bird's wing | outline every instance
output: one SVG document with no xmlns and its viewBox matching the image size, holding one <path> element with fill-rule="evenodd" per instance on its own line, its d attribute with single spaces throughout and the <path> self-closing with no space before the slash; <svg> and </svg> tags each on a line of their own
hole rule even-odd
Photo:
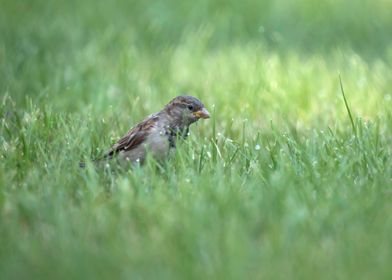
<svg viewBox="0 0 392 280">
<path fill-rule="evenodd" d="M 113 156 L 121 151 L 129 151 L 135 148 L 141 144 L 147 137 L 151 132 L 151 131 L 157 124 L 159 117 L 156 115 L 152 115 L 144 120 L 134 127 L 124 136 L 115 144 L 111 147 L 109 151 L 104 156 L 105 159 L 112 158 Z"/>
</svg>

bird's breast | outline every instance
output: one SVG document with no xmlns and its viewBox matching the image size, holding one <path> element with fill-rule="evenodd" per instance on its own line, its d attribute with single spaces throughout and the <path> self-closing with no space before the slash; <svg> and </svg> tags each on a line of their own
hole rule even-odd
<svg viewBox="0 0 392 280">
<path fill-rule="evenodd" d="M 146 147 L 151 154 L 158 160 L 164 159 L 164 158 L 168 156 L 169 151 L 172 146 L 171 142 L 170 137 L 164 129 L 157 129 L 152 133 L 151 133 L 146 142 Z"/>
</svg>

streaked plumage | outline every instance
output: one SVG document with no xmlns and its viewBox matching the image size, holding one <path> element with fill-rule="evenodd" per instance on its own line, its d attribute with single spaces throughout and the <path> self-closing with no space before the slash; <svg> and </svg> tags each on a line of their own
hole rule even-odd
<svg viewBox="0 0 392 280">
<path fill-rule="evenodd" d="M 134 163 L 138 162 L 143 163 L 146 158 L 148 152 L 157 160 L 160 161 L 165 159 L 169 155 L 170 151 L 176 147 L 176 141 L 179 137 L 185 139 L 188 134 L 190 125 L 202 118 L 209 118 L 209 114 L 201 101 L 194 97 L 190 96 L 178 96 L 172 100 L 159 112 L 148 117 L 134 127 L 115 144 L 114 144 L 104 156 L 104 159 L 108 160 L 116 157 L 123 163 Z"/>
</svg>

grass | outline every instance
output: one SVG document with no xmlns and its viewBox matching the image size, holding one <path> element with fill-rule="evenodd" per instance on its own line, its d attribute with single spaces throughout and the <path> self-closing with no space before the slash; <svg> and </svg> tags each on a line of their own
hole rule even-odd
<svg viewBox="0 0 392 280">
<path fill-rule="evenodd" d="M 84 1 L 75 9 L 75 1 L 37 1 L 4 1 L 0 14 L 0 117 L 0 279 L 7 279 L 151 279 L 390 279 L 392 254 L 392 162 L 391 31 L 390 2 L 384 1 L 324 1 L 319 4 L 303 0 L 288 4 L 284 1 L 235 2 L 200 1 L 197 5 L 179 1 L 121 1 L 117 3 Z M 213 114 L 212 118 L 192 126 L 190 138 L 179 146 L 175 158 L 158 168 L 153 161 L 135 170 L 96 170 L 89 159 L 98 156 L 134 124 L 145 116 L 160 109 L 169 99 L 183 92 L 198 96 Z M 86 170 L 78 169 L 79 160 L 87 161 Z"/>
</svg>

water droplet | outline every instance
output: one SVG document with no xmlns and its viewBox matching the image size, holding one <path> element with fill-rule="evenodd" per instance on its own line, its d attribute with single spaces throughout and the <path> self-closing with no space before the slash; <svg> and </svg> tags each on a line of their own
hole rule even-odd
<svg viewBox="0 0 392 280">
<path fill-rule="evenodd" d="M 258 144 L 255 145 L 255 150 L 260 150 L 261 148 L 262 147 Z"/>
</svg>

